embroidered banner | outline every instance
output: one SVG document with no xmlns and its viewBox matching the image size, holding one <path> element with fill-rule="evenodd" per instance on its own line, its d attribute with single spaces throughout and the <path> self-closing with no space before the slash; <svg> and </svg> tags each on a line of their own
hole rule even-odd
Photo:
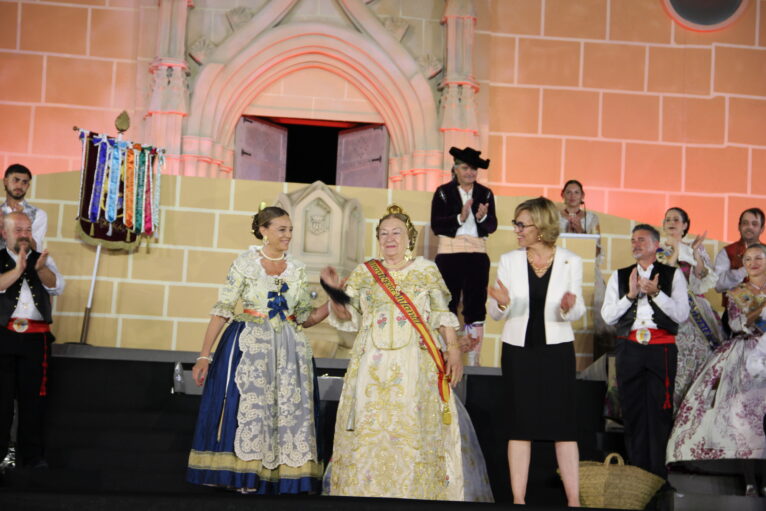
<svg viewBox="0 0 766 511">
<path fill-rule="evenodd" d="M 82 161 L 80 195 L 80 203 L 77 220 L 77 230 L 82 240 L 93 245 L 102 245 L 108 248 L 130 248 L 140 241 L 141 237 L 152 237 L 159 229 L 159 191 L 160 177 L 164 168 L 164 150 L 120 140 L 81 129 L 79 135 L 82 142 Z"/>
</svg>

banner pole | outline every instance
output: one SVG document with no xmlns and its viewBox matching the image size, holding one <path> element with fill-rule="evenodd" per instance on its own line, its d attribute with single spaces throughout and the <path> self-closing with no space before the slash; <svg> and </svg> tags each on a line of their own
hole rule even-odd
<svg viewBox="0 0 766 511">
<path fill-rule="evenodd" d="M 96 253 L 89 292 L 87 303 L 84 313 L 81 333 L 80 344 L 87 344 L 87 336 L 89 328 L 90 317 L 93 301 L 95 286 L 102 247 L 99 243 L 96 250 Z"/>
</svg>

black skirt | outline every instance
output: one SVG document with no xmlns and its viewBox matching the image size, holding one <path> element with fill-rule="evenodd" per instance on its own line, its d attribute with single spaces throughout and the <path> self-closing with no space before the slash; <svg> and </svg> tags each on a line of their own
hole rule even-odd
<svg viewBox="0 0 766 511">
<path fill-rule="evenodd" d="M 574 390 L 576 373 L 574 347 L 572 341 L 540 347 L 517 347 L 503 342 L 502 359 L 502 370 L 505 399 L 505 420 L 507 427 L 507 439 L 514 440 L 576 441 L 577 436 L 575 394 Z"/>
</svg>

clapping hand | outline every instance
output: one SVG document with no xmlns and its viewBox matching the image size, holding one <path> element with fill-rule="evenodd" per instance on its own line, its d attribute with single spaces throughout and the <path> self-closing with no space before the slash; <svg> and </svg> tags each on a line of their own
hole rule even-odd
<svg viewBox="0 0 766 511">
<path fill-rule="evenodd" d="M 38 271 L 42 270 L 45 267 L 49 253 L 50 252 L 47 249 L 43 250 L 38 259 L 35 265 L 35 270 Z"/>
<path fill-rule="evenodd" d="M 653 295 L 659 291 L 659 284 L 658 282 L 659 274 L 656 274 L 653 279 L 650 280 L 642 277 L 638 277 L 638 287 L 641 292 L 647 295 Z"/>
<path fill-rule="evenodd" d="M 498 279 L 495 286 L 488 287 L 488 293 L 490 297 L 496 301 L 499 306 L 503 307 L 507 307 L 510 303 L 510 295 L 508 290 L 500 280 Z"/>
<path fill-rule="evenodd" d="M 566 313 L 575 305 L 576 301 L 576 295 L 570 292 L 565 292 L 561 300 L 560 307 L 563 312 Z"/>
<path fill-rule="evenodd" d="M 696 236 L 693 242 L 692 243 L 691 248 L 696 252 L 702 245 L 706 238 L 707 232 L 708 231 L 705 231 L 701 234 Z"/>
<path fill-rule="evenodd" d="M 460 221 L 463 223 L 467 220 L 469 214 L 470 214 L 473 201 L 472 197 L 466 201 L 461 211 Z"/>
<path fill-rule="evenodd" d="M 488 204 L 486 203 L 480 203 L 478 207 L 476 212 L 475 217 L 477 221 L 480 221 L 487 215 L 488 211 Z"/>
</svg>

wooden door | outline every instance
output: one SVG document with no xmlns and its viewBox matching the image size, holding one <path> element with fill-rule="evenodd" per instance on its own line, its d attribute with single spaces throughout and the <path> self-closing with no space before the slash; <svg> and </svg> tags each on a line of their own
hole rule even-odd
<svg viewBox="0 0 766 511">
<path fill-rule="evenodd" d="M 234 177 L 238 179 L 245 179 L 284 182 L 286 173 L 286 167 L 288 132 L 286 128 L 262 120 L 245 117 L 241 117 L 235 131 L 235 148 Z"/>
<path fill-rule="evenodd" d="M 354 186 L 386 188 L 388 176 L 387 168 L 389 137 L 385 126 L 381 125 L 365 126 L 340 131 L 338 137 L 336 184 L 344 186 Z"/>
</svg>

